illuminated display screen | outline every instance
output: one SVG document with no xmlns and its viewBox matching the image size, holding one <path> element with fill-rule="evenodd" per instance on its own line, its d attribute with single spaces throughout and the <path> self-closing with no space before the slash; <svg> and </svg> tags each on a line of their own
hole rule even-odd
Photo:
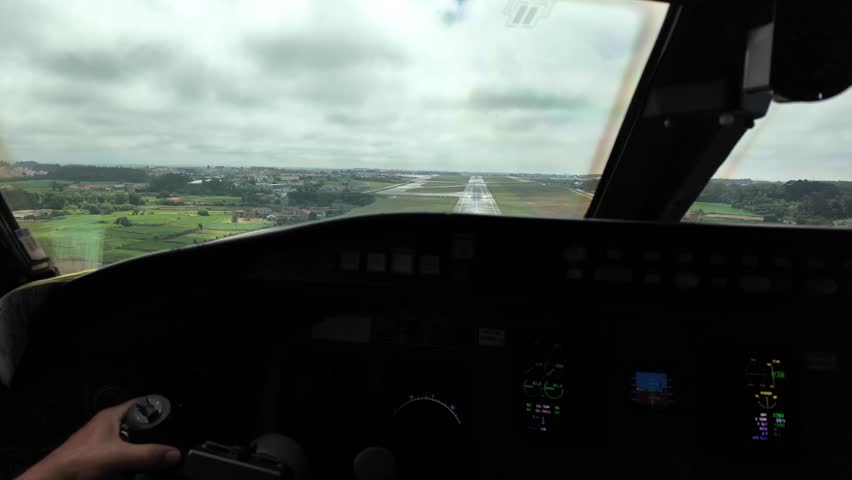
<svg viewBox="0 0 852 480">
<path fill-rule="evenodd" d="M 634 402 L 642 406 L 655 407 L 666 407 L 673 403 L 673 398 L 671 384 L 671 380 L 668 374 L 663 372 L 636 371 L 634 375 L 633 380 L 633 387 L 632 398 Z"/>
<path fill-rule="evenodd" d="M 749 420 L 751 427 L 750 440 L 757 442 L 773 442 L 781 440 L 786 436 L 787 424 L 788 419 L 785 410 L 786 392 L 785 388 L 787 378 L 783 363 L 780 359 L 768 357 L 764 358 L 756 357 L 751 357 L 746 368 L 746 375 L 747 401 L 749 405 Z"/>
<path fill-rule="evenodd" d="M 538 361 L 532 363 L 524 373 L 523 387 L 524 401 L 524 415 L 528 430 L 540 432 L 552 431 L 563 415 L 563 399 L 565 392 L 563 381 L 564 363 L 560 362 L 552 362 Z"/>
</svg>

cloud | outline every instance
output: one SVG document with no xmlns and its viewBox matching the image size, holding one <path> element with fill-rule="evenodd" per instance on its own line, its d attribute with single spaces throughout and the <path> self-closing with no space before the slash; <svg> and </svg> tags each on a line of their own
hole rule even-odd
<svg viewBox="0 0 852 480">
<path fill-rule="evenodd" d="M 220 164 L 339 168 L 356 167 L 560 172 L 586 172 L 623 78 L 643 21 L 660 25 L 665 4 L 558 1 L 549 17 L 532 29 L 507 29 L 502 3 L 479 0 L 337 0 L 332 4 L 310 0 L 188 1 L 184 2 L 115 0 L 106 8 L 98 0 L 1 0 L 0 11 L 0 114 L 5 140 L 14 159 L 51 162 L 203 165 Z"/>
<path fill-rule="evenodd" d="M 49 52 L 39 56 L 35 59 L 35 63 L 49 72 L 70 79 L 78 79 L 87 81 L 108 82 L 116 82 L 128 79 L 158 68 L 170 60 L 169 50 L 165 47 L 148 45 L 144 46 L 119 47 L 113 46 L 99 50 L 80 51 L 71 49 L 65 51 Z"/>
<path fill-rule="evenodd" d="M 848 112 L 852 111 L 852 89 L 842 94 L 822 102 L 771 104 L 767 116 L 757 121 L 755 127 L 748 131 L 732 152 L 728 160 L 717 172 L 717 176 L 725 178 L 746 178 L 781 181 L 792 179 L 837 180 L 852 180 L 852 124 Z"/>
<path fill-rule="evenodd" d="M 280 36 L 271 38 L 253 39 L 247 42 L 246 52 L 258 62 L 263 69 L 287 73 L 302 74 L 305 70 L 331 72 L 359 68 L 369 68 L 387 65 L 396 66 L 404 64 L 406 60 L 404 53 L 388 45 L 374 43 L 356 38 L 317 38 L 298 36 Z"/>
<path fill-rule="evenodd" d="M 593 108 L 588 99 L 579 94 L 571 96 L 556 95 L 534 90 L 486 91 L 479 90 L 472 92 L 470 98 L 470 103 L 473 108 L 485 110 L 501 110 L 505 109 L 516 110 L 572 110 Z"/>
</svg>

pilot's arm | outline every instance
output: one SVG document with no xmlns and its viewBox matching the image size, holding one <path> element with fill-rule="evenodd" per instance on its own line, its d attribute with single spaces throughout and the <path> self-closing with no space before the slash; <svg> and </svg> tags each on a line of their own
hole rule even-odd
<svg viewBox="0 0 852 480">
<path fill-rule="evenodd" d="M 103 410 L 97 414 L 84 426 L 59 447 L 20 476 L 18 480 L 98 480 L 110 478 L 124 472 L 142 472 L 158 470 L 174 465 L 180 461 L 180 452 L 175 448 L 163 445 L 140 445 L 128 443 L 122 440 L 119 435 L 120 422 L 123 415 L 137 400 L 132 400 L 124 404 Z"/>
</svg>

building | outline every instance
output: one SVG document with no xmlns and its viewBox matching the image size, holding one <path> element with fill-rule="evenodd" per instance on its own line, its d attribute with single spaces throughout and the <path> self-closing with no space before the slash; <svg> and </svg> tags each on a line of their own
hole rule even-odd
<svg viewBox="0 0 852 480">
<path fill-rule="evenodd" d="M 13 211 L 13 215 L 16 220 L 31 220 L 43 217 L 47 217 L 52 216 L 53 210 L 47 209 L 38 209 L 36 210 L 23 210 Z"/>
</svg>

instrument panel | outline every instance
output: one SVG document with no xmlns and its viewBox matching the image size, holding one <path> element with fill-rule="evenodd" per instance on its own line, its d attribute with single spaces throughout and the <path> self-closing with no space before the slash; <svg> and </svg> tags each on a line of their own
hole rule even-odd
<svg viewBox="0 0 852 480">
<path fill-rule="evenodd" d="M 489 461 L 495 470 L 519 468 L 525 473 L 544 477 L 565 460 L 640 473 L 692 471 L 698 465 L 721 471 L 796 472 L 794 466 L 815 457 L 831 462 L 839 460 L 839 446 L 815 451 L 809 447 L 823 432 L 835 429 L 822 410 L 835 401 L 810 391 L 832 390 L 847 398 L 842 344 L 833 349 L 810 343 L 807 336 L 771 336 L 742 329 L 735 337 L 728 329 L 708 328 L 701 315 L 694 314 L 694 323 L 684 320 L 685 312 L 668 312 L 657 326 L 622 321 L 620 315 L 610 314 L 614 320 L 593 322 L 575 321 L 564 324 L 543 314 L 536 321 L 519 314 L 529 304 L 521 300 L 514 306 L 491 301 L 495 306 L 473 315 L 468 311 L 429 313 L 395 331 L 388 320 L 395 313 L 385 312 L 367 329 L 373 332 L 365 342 L 379 347 L 387 365 L 373 395 L 387 400 L 396 438 L 405 438 L 412 451 L 428 452 L 434 445 L 453 446 L 445 451 L 464 449 L 461 440 L 485 443 L 489 451 L 452 460 L 478 463 L 477 472 Z M 413 324 L 419 332 L 444 332 L 443 337 L 420 333 L 434 342 L 419 342 L 410 332 Z M 842 425 L 850 420 L 843 411 L 836 411 L 833 420 Z M 397 316 L 410 320 L 417 315 L 408 311 Z M 513 453 L 509 458 L 499 455 L 500 451 Z"/>
<path fill-rule="evenodd" d="M 71 372 L 87 375 L 91 393 L 108 384 L 131 387 L 126 391 L 162 391 L 159 383 L 132 384 L 152 361 L 144 352 L 157 351 L 164 366 L 191 364 L 207 374 L 192 376 L 192 391 L 207 385 L 216 399 L 227 391 L 250 417 L 263 404 L 256 428 L 288 434 L 319 458 L 317 478 L 347 478 L 355 455 L 366 448 L 387 445 L 412 472 L 485 478 L 560 478 L 590 471 L 605 477 L 719 478 L 732 473 L 779 479 L 847 469 L 852 421 L 844 405 L 850 404 L 849 329 L 835 314 L 848 299 L 838 290 L 830 296 L 808 297 L 811 275 L 832 276 L 839 285 L 852 280 L 852 272 L 796 254 L 790 267 L 776 265 L 774 256 L 709 255 L 721 246 L 747 251 L 742 245 L 772 245 L 779 250 L 796 242 L 795 232 L 764 239 L 763 230 L 705 230 L 692 226 L 662 227 L 652 235 L 617 224 L 523 222 L 524 229 L 497 229 L 500 219 L 470 219 L 454 230 L 451 218 L 396 229 L 404 234 L 377 237 L 382 228 L 362 228 L 379 219 L 357 219 L 348 234 L 332 234 L 330 223 L 287 233 L 285 246 L 275 234 L 168 254 L 184 263 L 177 270 L 202 278 L 225 278 L 209 270 L 221 258 L 240 253 L 240 261 L 228 263 L 230 283 L 193 283 L 176 276 L 157 288 L 176 297 L 132 310 L 127 321 L 156 325 L 151 335 L 126 336 L 126 325 L 109 316 L 95 323 L 97 333 L 68 331 L 42 338 L 41 352 L 49 359 L 59 351 L 108 352 L 84 356 Z M 147 262 L 120 264 L 73 283 L 62 311 L 89 312 L 91 292 L 111 291 L 126 274 L 161 268 L 160 255 Z M 396 245 L 410 246 L 418 255 L 438 257 L 433 269 L 415 274 L 381 272 L 339 261 L 350 249 L 361 261 L 377 251 L 393 252 Z M 101 358 L 120 358 L 132 364 L 94 379 L 92 370 L 118 364 Z M 774 290 L 781 273 L 799 278 L 790 285 L 796 295 Z M 823 250 L 849 245 L 834 233 L 819 246 Z M 262 300 L 211 304 L 203 299 L 231 297 Z M 176 372 L 172 380 L 181 387 L 189 376 Z M 169 319 L 163 317 L 160 304 L 173 304 Z M 232 388 L 235 379 L 257 390 Z M 663 277 L 662 285 L 644 280 Z M 187 371 L 163 367 L 156 372 Z M 628 238 L 637 245 L 616 245 Z"/>
</svg>

